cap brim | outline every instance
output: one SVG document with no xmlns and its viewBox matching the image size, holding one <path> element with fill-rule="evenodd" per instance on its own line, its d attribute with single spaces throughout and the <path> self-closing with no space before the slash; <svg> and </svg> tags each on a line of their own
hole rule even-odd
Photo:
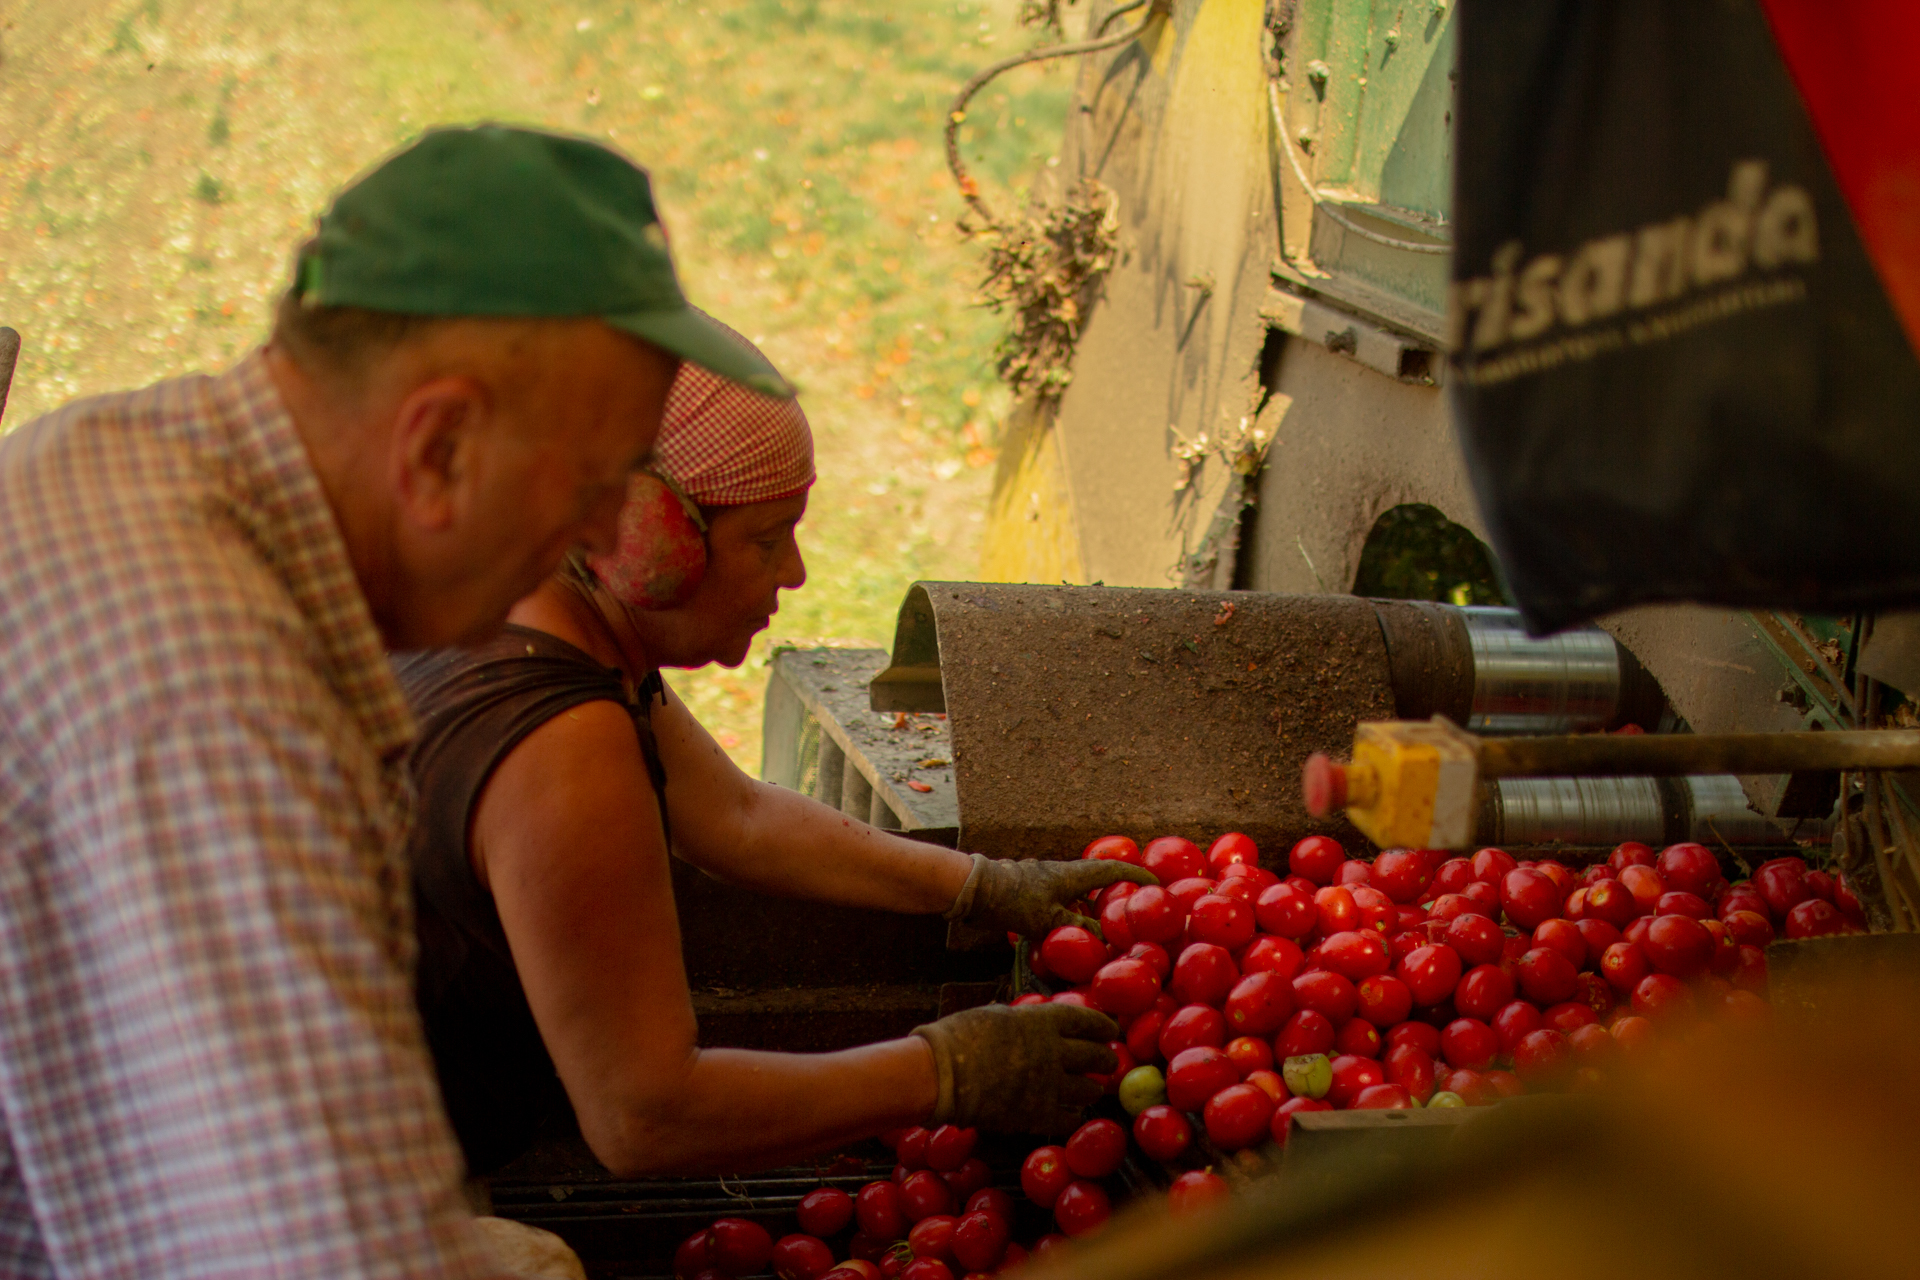
<svg viewBox="0 0 1920 1280">
<path fill-rule="evenodd" d="M 759 352 L 742 341 L 737 335 L 695 307 L 687 306 L 677 310 L 636 312 L 604 316 L 606 323 L 758 393 L 780 399 L 792 399 L 797 391 Z"/>
</svg>

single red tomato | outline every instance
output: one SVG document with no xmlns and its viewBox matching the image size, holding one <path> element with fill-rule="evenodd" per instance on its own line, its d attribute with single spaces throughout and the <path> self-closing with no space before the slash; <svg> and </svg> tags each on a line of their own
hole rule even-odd
<svg viewBox="0 0 1920 1280">
<path fill-rule="evenodd" d="M 1161 1060 L 1159 1048 L 1159 1037 L 1169 1014 L 1157 1005 L 1132 1019 L 1124 1032 L 1124 1041 L 1138 1064 L 1149 1064 Z"/>
<path fill-rule="evenodd" d="M 1076 1179 L 1064 1188 L 1053 1206 L 1056 1223 L 1069 1238 L 1076 1238 L 1088 1234 L 1105 1223 L 1110 1215 L 1111 1207 L 1107 1193 L 1097 1183 Z"/>
<path fill-rule="evenodd" d="M 1433 945 L 1433 941 L 1423 929 L 1403 931 L 1388 938 L 1391 963 L 1396 966 L 1414 951 L 1424 946 Z M 1444 938 L 1444 929 L 1440 935 Z"/>
<path fill-rule="evenodd" d="M 1370 1086 L 1355 1097 L 1352 1106 L 1353 1110 L 1408 1110 L 1414 1105 L 1410 1092 L 1403 1086 L 1392 1083 Z"/>
<path fill-rule="evenodd" d="M 942 1172 L 940 1176 L 948 1185 L 952 1193 L 954 1203 L 959 1204 L 986 1186 L 992 1179 L 992 1171 L 980 1157 L 970 1157 L 954 1170 Z M 1110 1083 L 1107 1088 L 1112 1091 L 1113 1087 Z M 1127 1069 L 1134 1065 L 1129 1062 Z"/>
<path fill-rule="evenodd" d="M 1517 868 L 1505 876 L 1501 883 L 1501 904 L 1509 920 L 1522 931 L 1531 931 L 1544 921 L 1558 916 L 1565 897 L 1551 879 L 1537 870 Z"/>
<path fill-rule="evenodd" d="M 1629 890 L 1619 880 L 1611 878 L 1597 881 L 1588 888 L 1584 909 L 1588 918 L 1603 921 L 1618 928 L 1623 927 L 1640 912 L 1639 904 Z"/>
<path fill-rule="evenodd" d="M 1721 916 L 1736 945 L 1764 948 L 1774 940 L 1775 930 L 1766 915 L 1749 910 L 1739 909 Z"/>
<path fill-rule="evenodd" d="M 1262 936 L 1254 939 L 1240 955 L 1239 967 L 1243 975 L 1259 972 L 1270 972 L 1290 982 L 1303 964 L 1303 953 L 1297 944 L 1284 937 Z"/>
<path fill-rule="evenodd" d="M 1169 1060 L 1166 1076 L 1166 1088 L 1168 1103 L 1180 1111 L 1191 1112 L 1199 1111 L 1210 1097 L 1221 1090 L 1241 1082 L 1240 1074 L 1230 1058 L 1216 1048 L 1197 1046 L 1185 1050 Z"/>
<path fill-rule="evenodd" d="M 1798 903 L 1787 912 L 1784 922 L 1784 934 L 1789 940 L 1833 935 L 1849 931 L 1852 927 L 1836 907 L 1827 901 L 1814 897 Z"/>
<path fill-rule="evenodd" d="M 1255 917 L 1250 907 L 1232 897 L 1216 893 L 1203 896 L 1195 900 L 1190 911 L 1188 925 L 1189 936 L 1197 942 L 1212 943 L 1231 951 L 1238 950 L 1252 940 L 1255 930 Z"/>
<path fill-rule="evenodd" d="M 1089 930 L 1078 925 L 1059 926 L 1049 933 L 1040 948 L 1042 958 L 1049 970 L 1075 985 L 1086 984 L 1109 958 L 1107 945 Z"/>
<path fill-rule="evenodd" d="M 1596 973 L 1584 972 L 1579 975 L 1578 984 L 1574 999 L 1588 1006 L 1598 1018 L 1610 1014 L 1617 1002 L 1617 994 L 1604 978 Z"/>
<path fill-rule="evenodd" d="M 1586 1003 L 1575 1000 L 1552 1005 L 1542 1011 L 1542 1027 L 1565 1035 L 1580 1027 L 1597 1023 L 1599 1019 L 1598 1014 Z"/>
<path fill-rule="evenodd" d="M 1400 978 L 1389 974 L 1375 974 L 1364 978 L 1355 985 L 1357 1016 L 1378 1028 L 1387 1028 L 1404 1021 L 1410 1014 L 1414 1004 L 1414 996 L 1407 983 Z"/>
<path fill-rule="evenodd" d="M 944 1124 L 931 1131 L 926 1147 L 926 1163 L 928 1168 L 938 1171 L 956 1170 L 972 1153 L 978 1136 L 974 1128 Z"/>
<path fill-rule="evenodd" d="M 1390 951 L 1383 937 L 1370 930 L 1349 930 L 1330 935 L 1320 946 L 1320 964 L 1353 982 L 1370 975 L 1387 972 L 1391 962 Z"/>
<path fill-rule="evenodd" d="M 1656 901 L 1655 915 L 1681 915 L 1704 921 L 1712 915 L 1710 905 L 1697 895 L 1686 891 L 1669 890 Z"/>
<path fill-rule="evenodd" d="M 1224 1013 L 1230 1032 L 1239 1036 L 1266 1036 L 1276 1034 L 1291 1015 L 1293 1002 L 1291 982 L 1271 972 L 1257 972 L 1240 979 L 1227 996 Z"/>
<path fill-rule="evenodd" d="M 1064 1145 L 1065 1159 L 1070 1170 L 1078 1177 L 1094 1179 L 1106 1177 L 1117 1169 L 1125 1155 L 1127 1139 L 1126 1132 L 1118 1123 L 1106 1118 L 1097 1118 L 1084 1123 L 1072 1134 Z"/>
<path fill-rule="evenodd" d="M 1107 1012 L 1118 1018 L 1129 1018 L 1152 1007 L 1161 990 L 1161 977 L 1145 960 L 1124 958 L 1107 962 L 1092 976 L 1092 991 L 1096 1002 Z"/>
<path fill-rule="evenodd" d="M 1484 1073 L 1482 1079 L 1489 1092 L 1489 1101 L 1499 1098 L 1522 1096 L 1526 1091 L 1526 1086 L 1519 1076 L 1510 1071 L 1496 1069 Z"/>
<path fill-rule="evenodd" d="M 1496 848 L 1483 848 L 1472 855 L 1471 862 L 1474 878 L 1478 882 L 1493 884 L 1497 889 L 1507 873 L 1515 869 L 1518 865 L 1515 859 L 1504 851 Z"/>
<path fill-rule="evenodd" d="M 1217 876 L 1232 864 L 1258 865 L 1259 858 L 1258 846 L 1250 837 L 1238 832 L 1228 832 L 1215 839 L 1207 850 L 1206 859 L 1207 865 Z"/>
<path fill-rule="evenodd" d="M 1246 1074 L 1243 1082 L 1259 1088 L 1276 1104 L 1285 1101 L 1290 1094 L 1281 1075 L 1272 1069 L 1257 1069 Z"/>
<path fill-rule="evenodd" d="M 917 1258 L 903 1265 L 898 1273 L 898 1280 L 954 1280 L 951 1268 L 943 1261 L 930 1258 Z M 884 1264 L 881 1273 L 886 1274 Z"/>
<path fill-rule="evenodd" d="M 1335 884 L 1351 887 L 1365 885 L 1370 881 L 1370 868 L 1368 863 L 1362 860 L 1351 858 L 1341 864 L 1335 875 Z"/>
<path fill-rule="evenodd" d="M 1568 1046 L 1577 1061 L 1584 1065 L 1592 1065 L 1606 1062 L 1616 1051 L 1616 1043 L 1608 1029 L 1599 1023 L 1595 1022 L 1578 1027 L 1567 1033 Z"/>
<path fill-rule="evenodd" d="M 1274 1040 L 1274 1054 L 1277 1062 L 1289 1057 L 1331 1052 L 1336 1038 L 1336 1030 L 1326 1015 L 1316 1010 L 1303 1008 L 1295 1010 Z"/>
<path fill-rule="evenodd" d="M 822 1186 L 802 1197 L 797 1207 L 797 1214 L 801 1228 L 807 1234 L 822 1238 L 836 1235 L 852 1221 L 854 1207 L 852 1197 L 843 1190 Z"/>
<path fill-rule="evenodd" d="M 1453 1003 L 1460 1014 L 1489 1023 L 1498 1012 L 1514 999 L 1516 985 L 1511 975 L 1497 965 L 1483 963 L 1468 971 L 1460 980 L 1454 991 Z"/>
<path fill-rule="evenodd" d="M 1577 963 L 1582 969 L 1597 969 L 1607 947 L 1621 940 L 1621 931 L 1611 923 L 1604 920 L 1589 917 L 1578 922 L 1577 927 L 1585 947 L 1585 957 Z"/>
<path fill-rule="evenodd" d="M 1706 846 L 1691 841 L 1669 846 L 1660 853 L 1655 866 L 1671 889 L 1693 894 L 1703 899 L 1712 899 L 1723 880 L 1719 862 Z"/>
<path fill-rule="evenodd" d="M 1056 1145 L 1040 1146 L 1030 1153 L 1022 1164 L 1020 1178 L 1022 1189 L 1030 1200 L 1043 1208 L 1051 1208 L 1061 1192 L 1074 1177 L 1066 1162 L 1064 1149 Z"/>
<path fill-rule="evenodd" d="M 1419 948 L 1407 956 L 1396 969 L 1395 974 L 1408 987 L 1414 1005 L 1428 1006 L 1437 1004 L 1451 996 L 1462 975 L 1461 957 L 1450 946 L 1438 945 Z"/>
<path fill-rule="evenodd" d="M 1171 1161 L 1183 1154 L 1191 1144 L 1193 1136 L 1192 1127 L 1185 1115 L 1170 1105 L 1161 1104 L 1145 1108 L 1133 1121 L 1133 1137 L 1146 1155 L 1158 1161 Z"/>
<path fill-rule="evenodd" d="M 1543 1028 L 1526 1035 L 1516 1047 L 1513 1055 L 1516 1072 L 1524 1083 L 1531 1085 L 1553 1081 L 1563 1075 L 1571 1064 L 1571 1052 L 1564 1034 L 1558 1030 Z"/>
<path fill-rule="evenodd" d="M 1251 1084 L 1239 1083 L 1222 1090 L 1209 1099 L 1204 1107 L 1203 1120 L 1209 1139 L 1222 1150 L 1235 1151 L 1255 1143 L 1267 1135 L 1275 1103 L 1266 1092 Z"/>
<path fill-rule="evenodd" d="M 951 1248 L 958 1222 L 956 1217 L 946 1214 L 936 1214 L 924 1218 L 914 1224 L 907 1236 L 909 1248 L 916 1258 L 931 1258 L 952 1262 Z"/>
<path fill-rule="evenodd" d="M 1578 968 L 1562 951 L 1545 947 L 1533 947 L 1521 956 L 1517 966 L 1516 977 L 1518 985 L 1528 999 L 1543 1006 L 1564 1001 L 1572 997 L 1578 988 Z"/>
<path fill-rule="evenodd" d="M 1141 865 L 1141 852 L 1136 843 L 1126 836 L 1110 835 L 1097 838 L 1088 844 L 1082 854 L 1084 859 L 1102 859 L 1122 861 L 1134 865 Z"/>
<path fill-rule="evenodd" d="M 1630 865 L 1620 871 L 1620 882 L 1635 900 L 1637 915 L 1653 914 L 1660 896 L 1667 891 L 1666 883 L 1657 871 L 1649 866 Z"/>
<path fill-rule="evenodd" d="M 1686 984 L 1677 977 L 1663 973 L 1653 973 L 1644 978 L 1634 989 L 1632 1003 L 1634 1013 L 1657 1020 L 1679 1017 L 1692 1012 L 1693 996 Z"/>
<path fill-rule="evenodd" d="M 1534 947 L 1545 947 L 1560 952 L 1574 965 L 1576 970 L 1586 962 L 1587 949 L 1584 937 L 1575 923 L 1564 919 L 1550 919 L 1542 922 L 1533 929 L 1531 941 Z"/>
<path fill-rule="evenodd" d="M 1250 874 L 1224 876 L 1216 885 L 1213 892 L 1217 896 L 1229 898 L 1239 903 L 1251 913 L 1260 894 L 1267 886 Z M 1236 864 L 1228 870 L 1251 871 L 1242 864 Z"/>
<path fill-rule="evenodd" d="M 1335 1053 L 1377 1058 L 1381 1055 L 1383 1042 L 1378 1029 L 1364 1019 L 1357 1017 L 1350 1020 L 1336 1034 Z"/>
<path fill-rule="evenodd" d="M 1226 1041 L 1226 1022 L 1220 1010 L 1204 1005 L 1187 1005 L 1175 1012 L 1161 1028 L 1159 1039 L 1160 1056 L 1169 1061 L 1188 1048 L 1203 1046 L 1220 1049 Z"/>
<path fill-rule="evenodd" d="M 1608 947 L 1601 957 L 1600 973 L 1615 990 L 1630 993 L 1651 970 L 1645 953 L 1639 945 L 1623 940 Z"/>
<path fill-rule="evenodd" d="M 1205 860 L 1197 845 L 1181 836 L 1158 837 L 1143 848 L 1141 865 L 1154 874 L 1162 884 L 1169 884 L 1182 879 L 1204 875 L 1206 869 Z"/>
<path fill-rule="evenodd" d="M 1128 894 L 1103 901 L 1098 909 L 1098 918 L 1101 928 L 1101 935 L 1110 952 L 1123 952 L 1136 942 L 1126 916 Z M 1126 881 L 1113 888 L 1139 888 Z"/>
<path fill-rule="evenodd" d="M 1490 882 L 1474 881 L 1461 894 L 1471 904 L 1472 910 L 1491 919 L 1497 919 L 1501 913 L 1502 905 L 1499 886 Z"/>
<path fill-rule="evenodd" d="M 952 1189 L 937 1172 L 924 1170 L 912 1174 L 901 1184 L 900 1197 L 902 1210 L 910 1221 L 916 1222 L 931 1215 L 950 1213 L 954 1202 Z"/>
<path fill-rule="evenodd" d="M 1677 915 L 1663 915 L 1655 918 L 1648 928 L 1643 948 L 1650 964 L 1656 972 L 1683 979 L 1695 977 L 1707 971 L 1713 958 L 1714 944 L 1712 937 L 1698 919 Z"/>
<path fill-rule="evenodd" d="M 1715 898 L 1716 915 L 1724 921 L 1732 911 L 1743 910 L 1750 911 L 1771 922 L 1771 910 L 1764 897 L 1749 881 L 1743 881 L 1728 888 Z"/>
<path fill-rule="evenodd" d="M 1141 887 L 1126 899 L 1126 923 L 1136 941 L 1166 944 L 1180 937 L 1186 925 L 1186 905 L 1159 885 Z"/>
<path fill-rule="evenodd" d="M 1325 1100 L 1296 1096 L 1285 1100 L 1276 1107 L 1270 1124 L 1269 1135 L 1277 1143 L 1284 1146 L 1290 1136 L 1292 1115 L 1305 1111 L 1333 1111 L 1333 1105 Z"/>
<path fill-rule="evenodd" d="M 1312 1009 L 1322 1014 L 1336 1027 L 1343 1024 L 1353 1016 L 1357 1003 L 1357 994 L 1353 983 L 1339 974 L 1324 970 L 1300 973 L 1292 981 L 1295 1007 L 1299 1009 Z"/>
<path fill-rule="evenodd" d="M 1435 898 L 1450 894 L 1458 894 L 1475 878 L 1471 860 L 1463 857 L 1455 857 L 1444 861 L 1436 870 L 1429 888 Z"/>
<path fill-rule="evenodd" d="M 1337 1109 L 1348 1109 L 1361 1091 L 1373 1085 L 1385 1083 L 1384 1069 L 1378 1061 L 1355 1055 L 1342 1055 L 1331 1061 L 1332 1083 L 1325 1097 Z"/>
<path fill-rule="evenodd" d="M 891 1240 L 903 1237 L 907 1228 L 907 1219 L 901 1199 L 899 1186 L 892 1182 L 871 1182 L 862 1187 L 855 1197 L 855 1215 L 862 1232 Z"/>
<path fill-rule="evenodd" d="M 1398 1085 L 1405 1089 L 1413 1100 L 1423 1105 L 1434 1090 L 1437 1072 L 1435 1063 L 1431 1056 L 1417 1047 L 1404 1044 L 1388 1049 L 1383 1060 L 1383 1067 L 1388 1083 Z"/>
<path fill-rule="evenodd" d="M 1629 841 L 1617 845 L 1609 857 L 1607 864 L 1610 869 L 1617 872 L 1631 865 L 1651 866 L 1655 858 L 1654 851 L 1644 843 Z"/>
<path fill-rule="evenodd" d="M 1230 1189 L 1224 1180 L 1209 1170 L 1194 1170 L 1179 1175 L 1168 1188 L 1169 1210 L 1175 1217 L 1183 1217 L 1202 1211 L 1209 1205 L 1230 1196 Z"/>
<path fill-rule="evenodd" d="M 1260 928 L 1273 935 L 1293 939 L 1303 938 L 1315 928 L 1319 920 L 1319 907 L 1313 895 L 1304 892 L 1292 884 L 1283 882 L 1264 889 L 1255 901 L 1255 918 Z"/>
<path fill-rule="evenodd" d="M 1385 1041 L 1389 1050 L 1404 1046 L 1417 1048 L 1431 1057 L 1439 1056 L 1440 1028 L 1426 1021 L 1405 1021 L 1389 1029 Z"/>
<path fill-rule="evenodd" d="M 1505 936 L 1499 925 L 1485 915 L 1471 913 L 1459 915 L 1452 919 L 1447 928 L 1446 942 L 1459 956 L 1463 965 L 1468 968 L 1499 962 L 1504 947 Z"/>
<path fill-rule="evenodd" d="M 955 1261 L 968 1273 L 989 1272 L 1001 1263 L 1010 1241 L 1010 1218 L 984 1211 L 969 1212 L 956 1223 L 950 1248 Z"/>
<path fill-rule="evenodd" d="M 1013 1220 L 1015 1212 L 1015 1202 L 1007 1192 L 995 1187 L 988 1187 L 975 1191 L 965 1203 L 964 1214 L 986 1211 L 990 1212 L 1009 1222 Z"/>
<path fill-rule="evenodd" d="M 1370 882 L 1397 903 L 1412 903 L 1419 900 L 1431 881 L 1431 875 L 1424 858 L 1405 850 L 1388 850 L 1377 856 L 1373 864 Z"/>
<path fill-rule="evenodd" d="M 821 1280 L 884 1280 L 882 1271 L 873 1262 L 859 1258 L 851 1258 L 836 1265 L 823 1276 Z"/>
<path fill-rule="evenodd" d="M 895 1144 L 897 1163 L 911 1171 L 927 1167 L 926 1158 L 931 1132 L 927 1127 L 916 1127 L 906 1131 Z"/>
<path fill-rule="evenodd" d="M 1441 1051 L 1448 1063 L 1457 1069 L 1483 1070 L 1491 1064 L 1498 1050 L 1498 1039 L 1487 1023 L 1475 1018 L 1460 1018 L 1448 1024 L 1441 1032 Z"/>
<path fill-rule="evenodd" d="M 1467 1106 L 1483 1106 L 1495 1100 L 1495 1091 L 1481 1072 L 1465 1069 L 1451 1071 L 1440 1083 L 1440 1087 L 1459 1096 Z"/>
<path fill-rule="evenodd" d="M 729 1276 L 746 1276 L 762 1270 L 771 1259 L 774 1242 L 769 1232 L 758 1223 L 738 1218 L 721 1218 L 712 1225 L 711 1266 Z"/>
<path fill-rule="evenodd" d="M 1301 876 L 1317 885 L 1331 885 L 1341 865 L 1346 859 L 1345 851 L 1336 840 L 1324 836 L 1308 836 L 1296 843 L 1289 854 L 1289 868 L 1293 874 Z"/>
<path fill-rule="evenodd" d="M 1270 1069 L 1275 1061 L 1269 1041 L 1256 1035 L 1244 1035 L 1230 1041 L 1223 1050 L 1244 1079 L 1254 1071 Z"/>
<path fill-rule="evenodd" d="M 1315 930 L 1321 937 L 1356 929 L 1361 925 L 1361 911 L 1350 890 L 1346 886 L 1334 885 L 1318 889 L 1314 896 L 1317 914 Z"/>
<path fill-rule="evenodd" d="M 1194 942 L 1181 951 L 1174 963 L 1168 989 L 1181 1004 L 1220 1006 L 1241 976 L 1229 951 L 1220 945 L 1206 942 Z"/>
<path fill-rule="evenodd" d="M 1360 912 L 1359 929 L 1364 932 L 1374 932 L 1383 936 L 1397 929 L 1400 909 L 1383 893 L 1367 885 L 1352 885 L 1349 889 Z"/>
<path fill-rule="evenodd" d="M 1474 899 L 1461 892 L 1444 894 L 1436 898 L 1428 907 L 1429 920 L 1445 923 L 1449 923 L 1463 914 L 1472 914 L 1482 912 Z M 1493 908 L 1497 911 L 1497 894 Z"/>
<path fill-rule="evenodd" d="M 676 1249 L 673 1262 L 673 1271 L 678 1280 L 690 1280 L 699 1273 L 713 1270 L 712 1253 L 712 1232 L 709 1227 L 696 1232 L 685 1238 Z"/>
<path fill-rule="evenodd" d="M 1528 1001 L 1516 999 L 1510 1002 L 1497 1013 L 1490 1024 L 1495 1034 L 1499 1053 L 1504 1056 L 1510 1056 L 1521 1039 L 1542 1026 L 1542 1017 L 1539 1007 Z"/>
</svg>

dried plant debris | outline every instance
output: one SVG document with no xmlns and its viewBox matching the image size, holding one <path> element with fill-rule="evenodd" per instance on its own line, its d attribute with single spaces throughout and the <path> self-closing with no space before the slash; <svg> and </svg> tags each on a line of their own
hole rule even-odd
<svg viewBox="0 0 1920 1280">
<path fill-rule="evenodd" d="M 987 231 L 994 239 L 987 252 L 987 273 L 977 301 L 1012 318 L 1010 328 L 996 350 L 996 370 L 1017 397 L 1031 394 L 1042 407 L 1054 405 L 1071 381 L 1072 354 L 1087 310 L 1097 293 L 1099 282 L 1115 261 L 1118 244 L 1117 196 L 1097 179 L 1081 178 L 1058 206 L 1037 208 Z"/>
</svg>

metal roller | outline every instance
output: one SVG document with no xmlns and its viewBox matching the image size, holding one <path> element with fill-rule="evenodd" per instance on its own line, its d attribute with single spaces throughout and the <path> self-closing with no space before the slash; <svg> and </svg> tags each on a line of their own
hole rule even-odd
<svg viewBox="0 0 1920 1280">
<path fill-rule="evenodd" d="M 1582 847 L 1607 847 L 1631 840 L 1657 847 L 1690 839 L 1714 847 L 1787 847 L 1797 839 L 1823 842 L 1831 838 L 1832 818 L 1803 821 L 1790 832 L 1750 809 L 1738 779 L 1730 774 L 1659 779 L 1647 777 L 1508 778 L 1493 780 L 1482 793 L 1475 838 L 1484 845 L 1521 846 L 1558 844 Z"/>
<path fill-rule="evenodd" d="M 1633 724 L 1655 731 L 1672 723 L 1662 691 L 1640 664 L 1607 633 L 1592 625 L 1541 638 L 1528 637 L 1516 609 L 1377 600 L 1373 602 L 1386 639 L 1398 714 L 1403 719 L 1426 719 L 1438 712 L 1475 734 L 1532 735 L 1589 732 Z"/>
</svg>

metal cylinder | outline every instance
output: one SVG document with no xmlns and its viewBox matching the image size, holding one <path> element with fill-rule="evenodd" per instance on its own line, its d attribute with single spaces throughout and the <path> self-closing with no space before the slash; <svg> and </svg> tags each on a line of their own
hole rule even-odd
<svg viewBox="0 0 1920 1280">
<path fill-rule="evenodd" d="M 1592 625 L 1538 638 L 1527 635 L 1517 610 L 1405 601 L 1373 601 L 1388 648 L 1397 715 L 1406 719 L 1425 719 L 1439 713 L 1477 734 L 1526 735 L 1590 732 L 1632 723 L 1652 731 L 1661 728 L 1667 703 L 1655 680 L 1607 633 Z"/>
<path fill-rule="evenodd" d="M 1676 778 L 1627 777 L 1497 778 L 1483 788 L 1475 838 L 1483 844 L 1518 847 L 1548 845 L 1606 847 L 1637 840 L 1655 848 L 1691 839 L 1712 847 L 1785 848 L 1800 840 L 1828 841 L 1834 825 L 1830 817 L 1783 826 L 1752 810 L 1737 778 L 1729 774 Z"/>
<path fill-rule="evenodd" d="M 1473 657 L 1474 682 L 1471 711 L 1464 727 L 1474 732 L 1497 734 L 1529 734 L 1583 732 L 1605 728 L 1612 720 L 1620 703 L 1621 669 L 1616 641 L 1597 627 L 1576 628 L 1543 638 L 1529 637 L 1516 609 L 1469 607 L 1462 610 Z"/>
</svg>

